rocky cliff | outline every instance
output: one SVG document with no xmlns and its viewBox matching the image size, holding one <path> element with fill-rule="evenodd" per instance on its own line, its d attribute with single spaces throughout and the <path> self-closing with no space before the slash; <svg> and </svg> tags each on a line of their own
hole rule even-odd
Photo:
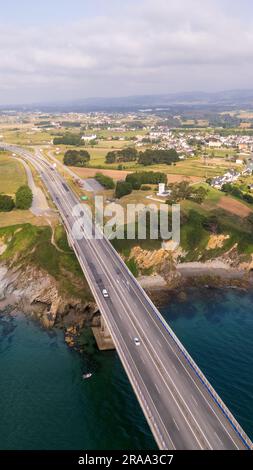
<svg viewBox="0 0 253 470">
<path fill-rule="evenodd" d="M 11 268 L 4 264 L 0 264 L 0 309 L 9 304 L 15 305 L 18 308 L 26 313 L 39 319 L 42 325 L 47 328 L 51 328 L 55 326 L 65 329 L 66 335 L 66 340 L 71 346 L 75 345 L 74 337 L 86 326 L 96 324 L 98 312 L 95 302 L 84 302 L 77 297 L 72 297 L 64 293 L 60 292 L 57 280 L 42 269 L 29 265 L 21 268 Z"/>
</svg>

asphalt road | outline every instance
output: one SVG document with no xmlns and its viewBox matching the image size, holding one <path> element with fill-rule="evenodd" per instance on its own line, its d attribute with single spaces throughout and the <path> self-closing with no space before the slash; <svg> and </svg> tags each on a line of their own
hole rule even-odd
<svg viewBox="0 0 253 470">
<path fill-rule="evenodd" d="M 105 238 L 93 240 L 85 238 L 88 222 L 85 218 L 80 226 L 83 238 L 79 240 L 72 239 L 73 227 L 77 220 L 77 216 L 73 215 L 73 208 L 80 202 L 57 171 L 52 169 L 49 164 L 38 155 L 34 156 L 21 149 L 15 148 L 15 152 L 32 162 L 40 173 L 44 182 L 62 217 L 67 231 L 72 241 L 75 252 L 113 339 L 120 358 L 155 438 L 160 449 L 192 449 L 246 449 L 253 445 L 207 381 L 159 313 L 110 244 Z M 103 287 L 109 291 L 109 298 L 105 299 L 102 294 Z M 139 337 L 140 345 L 135 345 L 134 337 Z"/>
</svg>

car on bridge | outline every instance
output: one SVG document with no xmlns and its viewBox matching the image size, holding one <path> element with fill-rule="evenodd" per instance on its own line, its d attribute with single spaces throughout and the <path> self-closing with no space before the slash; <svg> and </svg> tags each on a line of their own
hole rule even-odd
<svg viewBox="0 0 253 470">
<path fill-rule="evenodd" d="M 109 295 L 107 289 L 103 289 L 102 292 L 104 298 L 109 298 Z"/>
</svg>

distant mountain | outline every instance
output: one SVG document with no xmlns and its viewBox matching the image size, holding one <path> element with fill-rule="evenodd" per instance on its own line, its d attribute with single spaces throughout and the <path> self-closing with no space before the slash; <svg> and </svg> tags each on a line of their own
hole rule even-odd
<svg viewBox="0 0 253 470">
<path fill-rule="evenodd" d="M 0 106 L 0 110 L 16 110 L 31 111 L 54 112 L 78 112 L 101 111 L 130 111 L 145 110 L 150 108 L 154 111 L 158 108 L 164 109 L 183 108 L 199 108 L 226 109 L 246 107 L 247 108 L 253 108 L 253 90 L 229 90 L 231 91 L 212 92 L 196 92 L 174 93 L 155 95 L 142 95 L 112 98 L 91 98 L 76 100 L 70 102 L 46 103 L 36 103 L 32 105 L 6 106 Z"/>
</svg>

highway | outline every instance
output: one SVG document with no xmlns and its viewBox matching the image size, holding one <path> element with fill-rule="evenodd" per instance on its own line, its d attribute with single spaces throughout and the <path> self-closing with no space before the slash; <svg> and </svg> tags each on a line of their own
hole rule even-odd
<svg viewBox="0 0 253 470">
<path fill-rule="evenodd" d="M 84 221 L 82 228 L 83 236 L 82 240 L 74 240 L 72 228 L 78 217 L 73 214 L 73 208 L 80 202 L 63 178 L 40 153 L 35 155 L 15 146 L 5 144 L 5 148 L 17 154 L 34 165 L 59 211 L 79 262 L 112 337 L 118 354 L 159 448 L 174 450 L 207 450 L 252 449 L 252 443 L 248 437 L 209 383 L 161 315 L 106 238 L 89 240 L 86 236 L 88 221 Z M 103 288 L 108 289 L 109 299 L 104 298 L 102 292 Z M 136 345 L 134 341 L 136 337 L 140 339 L 140 346 Z"/>
</svg>

